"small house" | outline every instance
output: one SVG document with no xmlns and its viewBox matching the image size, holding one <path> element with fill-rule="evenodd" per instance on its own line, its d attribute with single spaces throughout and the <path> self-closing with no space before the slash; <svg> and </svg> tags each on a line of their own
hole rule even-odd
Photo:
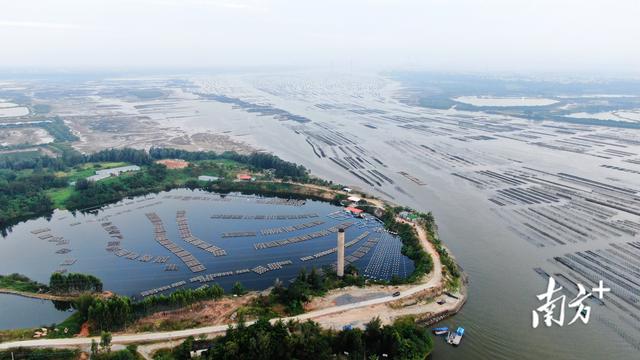
<svg viewBox="0 0 640 360">
<path fill-rule="evenodd" d="M 360 217 L 363 212 L 363 210 L 350 206 L 344 209 L 345 211 L 355 216 Z"/>
<path fill-rule="evenodd" d="M 362 199 L 358 197 L 354 196 L 350 196 L 346 199 L 354 203 L 357 203 L 361 201 Z"/>
</svg>

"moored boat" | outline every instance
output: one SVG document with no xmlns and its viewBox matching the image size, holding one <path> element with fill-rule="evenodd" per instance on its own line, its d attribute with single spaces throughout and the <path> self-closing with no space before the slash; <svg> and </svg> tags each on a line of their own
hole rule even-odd
<svg viewBox="0 0 640 360">
<path fill-rule="evenodd" d="M 455 332 L 450 332 L 447 336 L 447 342 L 452 345 L 457 346 L 459 345 L 464 334 L 464 328 L 460 327 L 459 326 Z"/>
<path fill-rule="evenodd" d="M 439 327 L 437 328 L 433 328 L 432 331 L 434 335 L 438 335 L 438 336 L 447 334 L 449 329 L 447 328 L 449 327 Z"/>
</svg>

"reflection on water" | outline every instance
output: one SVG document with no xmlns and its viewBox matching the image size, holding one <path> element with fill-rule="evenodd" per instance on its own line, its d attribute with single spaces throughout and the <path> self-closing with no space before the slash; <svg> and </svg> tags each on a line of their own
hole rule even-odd
<svg viewBox="0 0 640 360">
<path fill-rule="evenodd" d="M 230 194 L 223 197 L 202 191 L 179 190 L 130 199 L 106 207 L 94 213 L 72 214 L 66 211 L 56 211 L 51 219 L 39 218 L 15 226 L 6 238 L 0 239 L 0 251 L 3 255 L 0 273 L 21 273 L 46 284 L 53 271 L 88 273 L 102 279 L 105 289 L 140 298 L 150 290 L 178 283 L 172 288 L 195 287 L 216 282 L 228 290 L 237 280 L 250 289 L 265 289 L 278 280 L 286 281 L 295 277 L 301 268 L 321 267 L 333 264 L 337 255 L 329 250 L 336 246 L 337 226 L 346 226 L 346 260 L 363 269 L 363 273 L 373 278 L 390 279 L 393 275 L 408 276 L 413 270 L 413 263 L 400 253 L 400 239 L 383 231 L 380 223 L 372 217 L 363 219 L 346 214 L 341 207 L 318 201 L 290 200 Z"/>
<path fill-rule="evenodd" d="M 55 305 L 51 301 L 27 298 L 13 295 L 4 294 L 0 294 L 0 329 L 27 328 L 31 327 L 48 326 L 54 323 L 59 323 L 68 317 L 70 313 L 65 311 L 57 310 Z"/>
</svg>

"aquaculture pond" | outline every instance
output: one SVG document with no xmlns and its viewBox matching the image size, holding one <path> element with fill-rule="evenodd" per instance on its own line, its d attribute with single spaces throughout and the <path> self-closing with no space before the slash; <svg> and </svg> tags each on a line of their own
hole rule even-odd
<svg viewBox="0 0 640 360">
<path fill-rule="evenodd" d="M 71 314 L 65 311 L 57 310 L 52 301 L 45 300 L 26 298 L 14 295 L 4 294 L 0 294 L 0 330 L 28 327 L 48 326 L 54 323 L 60 323 Z"/>
<path fill-rule="evenodd" d="M 264 197 L 234 193 L 223 195 L 196 190 L 178 189 L 171 191 L 125 200 L 88 213 L 55 212 L 51 218 L 34 219 L 14 226 L 0 242 L 0 250 L 3 260 L 0 264 L 0 273 L 21 273 L 46 284 L 52 272 L 76 272 L 92 274 L 103 280 L 105 289 L 139 298 L 186 287 L 197 287 L 216 282 L 228 290 L 237 280 L 250 289 L 263 289 L 272 285 L 277 279 L 286 282 L 296 276 L 300 269 L 333 265 L 336 261 L 335 247 L 338 227 L 346 228 L 346 262 L 355 264 L 368 278 L 389 279 L 394 275 L 406 277 L 413 271 L 413 262 L 401 254 L 401 244 L 398 238 L 384 231 L 378 220 L 372 217 L 357 218 L 345 212 L 342 207 L 319 201 Z M 0 317 L 0 328 L 5 320 Z"/>
</svg>

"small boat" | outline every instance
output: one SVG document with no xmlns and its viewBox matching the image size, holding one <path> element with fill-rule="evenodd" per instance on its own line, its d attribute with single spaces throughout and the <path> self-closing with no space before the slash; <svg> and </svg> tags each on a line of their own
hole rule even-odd
<svg viewBox="0 0 640 360">
<path fill-rule="evenodd" d="M 449 332 L 447 336 L 447 342 L 452 345 L 457 346 L 459 345 L 464 334 L 464 328 L 460 327 L 459 326 L 455 332 Z"/>
<path fill-rule="evenodd" d="M 432 330 L 433 334 L 438 336 L 447 334 L 449 329 L 447 328 L 449 327 L 439 327 L 437 328 L 433 328 Z"/>
</svg>

